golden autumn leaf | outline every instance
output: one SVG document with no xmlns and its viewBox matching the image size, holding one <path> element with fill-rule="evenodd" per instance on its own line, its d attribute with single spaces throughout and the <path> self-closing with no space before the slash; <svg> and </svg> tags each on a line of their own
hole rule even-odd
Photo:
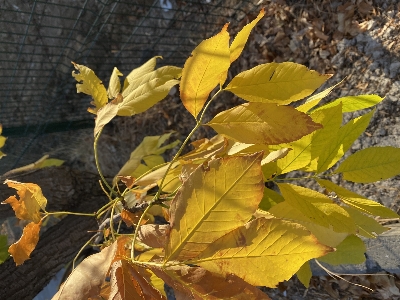
<svg viewBox="0 0 400 300">
<path fill-rule="evenodd" d="M 315 71 L 311 70 L 304 66 L 296 63 L 287 62 L 281 63 L 269 63 L 259 65 L 249 70 L 244 71 L 237 75 L 232 80 L 224 90 L 230 91 L 239 97 L 251 102 L 276 103 L 282 105 L 288 104 L 294 101 L 300 100 L 312 93 L 326 81 L 332 75 L 322 75 Z"/>
<path fill-rule="evenodd" d="M 212 242 L 250 219 L 252 215 L 256 210 L 263 194 L 264 186 L 260 164 L 262 156 L 260 152 L 252 155 L 227 157 L 211 160 L 207 167 L 199 166 L 183 184 L 170 205 L 170 223 L 171 229 L 168 244 L 166 248 L 166 261 L 193 258 L 206 248 Z"/>
<path fill-rule="evenodd" d="M 2 133 L 3 128 L 1 124 L 0 125 L 0 148 L 2 148 L 4 146 L 5 142 L 7 139 L 7 138 L 1 135 Z M 4 154 L 1 150 L 0 153 L 0 159 L 4 156 L 6 156 L 6 154 Z"/>
<path fill-rule="evenodd" d="M 340 103 L 342 103 L 342 111 L 343 113 L 348 112 L 353 112 L 359 110 L 360 110 L 374 106 L 381 102 L 383 98 L 377 95 L 370 94 L 370 95 L 347 96 L 339 98 L 320 107 L 315 110 L 316 111 L 330 107 L 335 106 Z"/>
<path fill-rule="evenodd" d="M 272 103 L 246 103 L 220 113 L 216 116 L 207 124 L 219 133 L 240 142 L 250 144 L 263 144 L 274 145 L 297 140 L 306 135 L 322 127 L 316 123 L 306 114 L 302 113 L 291 107 L 287 106 L 279 106 Z"/>
<path fill-rule="evenodd" d="M 121 84 L 119 78 L 119 76 L 123 76 L 123 75 L 115 66 L 112 73 L 112 74 L 110 78 L 109 87 L 108 85 L 107 94 L 109 99 L 114 99 L 120 93 L 121 89 Z"/>
<path fill-rule="evenodd" d="M 228 274 L 225 276 L 210 272 L 202 268 L 196 267 L 178 266 L 176 267 L 164 269 L 156 267 L 150 267 L 153 272 L 159 277 L 163 279 L 166 283 L 174 289 L 177 300 L 201 300 L 230 299 L 247 299 L 245 300 L 271 299 L 259 289 L 249 284 L 241 278 L 232 274 Z"/>
<path fill-rule="evenodd" d="M 322 244 L 306 229 L 301 225 L 278 219 L 272 219 L 258 218 L 230 232 L 214 242 L 197 257 L 189 262 L 207 269 L 210 272 L 226 275 L 231 273 L 243 279 L 251 285 L 258 286 L 276 287 L 278 283 L 291 278 L 299 269 L 308 260 L 322 256 L 334 250 L 330 247 Z"/>
<path fill-rule="evenodd" d="M 131 71 L 126 77 L 124 81 L 123 91 L 124 91 L 128 88 L 130 84 L 135 84 L 135 82 L 143 76 L 153 71 L 154 71 L 157 61 L 158 58 L 162 59 L 162 56 L 155 56 L 147 61 L 147 62 Z"/>
<path fill-rule="evenodd" d="M 311 278 L 312 277 L 312 273 L 309 262 L 305 262 L 302 267 L 298 270 L 296 274 L 300 282 L 307 288 L 309 287 Z"/>
<path fill-rule="evenodd" d="M 400 173 L 400 149 L 393 147 L 372 147 L 358 151 L 349 157 L 338 167 L 335 173 L 342 173 L 345 180 L 361 183 L 368 183 L 387 179 Z"/>
<path fill-rule="evenodd" d="M 17 266 L 23 264 L 25 260 L 29 259 L 30 254 L 35 248 L 39 240 L 39 234 L 40 230 L 41 222 L 37 223 L 31 222 L 24 227 L 22 235 L 20 239 L 9 247 L 9 252 Z"/>
<path fill-rule="evenodd" d="M 218 34 L 210 38 L 203 41 L 193 50 L 192 54 L 186 61 L 182 72 L 182 76 L 180 86 L 180 96 L 183 104 L 190 113 L 196 118 L 203 107 L 210 93 L 218 84 L 222 84 L 230 65 L 229 34 L 227 30 L 228 24 L 226 24 Z"/>
<path fill-rule="evenodd" d="M 27 220 L 39 223 L 41 219 L 40 211 L 43 210 L 44 211 L 47 204 L 47 200 L 42 193 L 41 189 L 38 185 L 31 183 L 22 183 L 10 180 L 6 180 L 5 183 L 10 187 L 16 189 L 18 194 L 20 198 L 19 201 L 15 196 L 11 196 L 1 203 L 6 204 L 10 204 L 15 212 L 17 218 L 23 220 Z"/>
<path fill-rule="evenodd" d="M 101 129 L 107 124 L 116 116 L 119 109 L 118 104 L 112 103 L 114 102 L 109 102 L 109 103 L 97 110 L 97 116 L 95 120 L 94 136 L 96 136 Z"/>
<path fill-rule="evenodd" d="M 76 85 L 78 94 L 81 92 L 91 96 L 92 96 L 95 108 L 88 108 L 88 111 L 96 115 L 98 109 L 106 105 L 108 102 L 107 92 L 102 82 L 95 74 L 91 69 L 85 66 L 77 64 L 72 62 L 75 68 L 79 73 L 72 72 L 72 76 L 79 82 Z"/>
<path fill-rule="evenodd" d="M 110 247 L 105 248 L 99 253 L 94 254 L 86 258 L 73 270 L 59 290 L 51 300 L 74 299 L 86 299 L 90 297 L 95 297 L 99 295 L 107 274 L 116 252 L 117 248 L 117 242 L 114 242 Z"/>
</svg>

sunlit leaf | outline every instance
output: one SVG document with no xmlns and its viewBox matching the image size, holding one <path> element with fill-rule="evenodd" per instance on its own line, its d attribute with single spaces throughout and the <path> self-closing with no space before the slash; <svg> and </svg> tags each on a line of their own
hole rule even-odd
<svg viewBox="0 0 400 300">
<path fill-rule="evenodd" d="M 32 221 L 36 223 L 40 223 L 41 217 L 40 210 L 44 211 L 47 204 L 47 199 L 43 196 L 41 188 L 37 185 L 32 183 L 22 183 L 10 180 L 6 180 L 5 183 L 10 187 L 16 189 L 20 199 L 18 200 L 15 196 L 11 196 L 1 203 L 10 204 L 14 211 L 15 211 L 16 217 L 22 220 L 27 220 Z"/>
<path fill-rule="evenodd" d="M 139 67 L 132 70 L 129 74 L 125 79 L 124 84 L 123 91 L 125 91 L 128 86 L 136 81 L 143 76 L 150 72 L 154 71 L 156 64 L 157 58 L 163 58 L 160 56 L 155 56 Z"/>
<path fill-rule="evenodd" d="M 298 220 L 317 224 L 324 227 L 331 228 L 336 232 L 356 233 L 356 226 L 346 211 L 341 207 L 336 204 L 326 196 L 313 190 L 290 184 L 277 184 L 285 201 L 278 204 L 270 208 L 269 212 L 278 217 Z"/>
<path fill-rule="evenodd" d="M 177 300 L 203 300 L 226 299 L 247 299 L 245 300 L 271 299 L 259 289 L 247 283 L 247 282 L 233 274 L 228 274 L 225 276 L 210 272 L 202 268 L 196 267 L 180 266 L 166 269 L 152 267 L 153 272 L 162 279 L 170 286 L 174 289 L 175 295 Z"/>
<path fill-rule="evenodd" d="M 170 66 L 165 66 L 146 74 L 135 81 L 132 81 L 122 94 L 123 99 L 122 102 L 118 104 L 119 109 L 117 115 L 122 116 L 131 116 L 145 111 L 166 97 L 172 87 L 179 83 L 179 77 L 181 73 L 181 68 Z"/>
<path fill-rule="evenodd" d="M 363 212 L 374 216 L 378 216 L 386 218 L 400 218 L 398 214 L 386 207 L 375 201 L 370 200 L 358 194 L 348 190 L 335 184 L 329 180 L 317 179 L 317 182 L 322 186 L 332 192 L 335 192 L 338 197 L 346 204 Z"/>
<path fill-rule="evenodd" d="M 336 247 L 336 251 L 328 254 L 318 259 L 319 261 L 328 263 L 332 265 L 349 264 L 360 264 L 364 262 L 366 258 L 365 257 L 366 247 L 363 241 L 358 237 L 354 235 L 350 235 L 345 239 Z"/>
<path fill-rule="evenodd" d="M 321 100 L 330 94 L 333 89 L 344 81 L 343 79 L 342 81 L 341 81 L 333 86 L 328 88 L 321 92 L 310 97 L 306 100 L 304 104 L 301 105 L 296 108 L 297 110 L 305 113 L 307 112 L 317 105 L 318 105 Z"/>
<path fill-rule="evenodd" d="M 285 199 L 278 193 L 269 188 L 265 188 L 264 191 L 263 197 L 259 205 L 259 208 L 265 211 L 269 211 L 270 208 L 275 205 L 284 201 Z"/>
<path fill-rule="evenodd" d="M 113 261 L 117 248 L 117 242 L 114 242 L 112 245 L 104 249 L 99 253 L 94 254 L 86 258 L 73 270 L 59 290 L 53 298 L 53 300 L 70 299 L 85 299 L 99 295 L 101 287 L 104 282 L 112 261 Z"/>
<path fill-rule="evenodd" d="M 262 159 L 261 164 L 262 166 L 269 163 L 274 162 L 284 157 L 288 154 L 291 149 L 289 148 L 283 148 L 278 150 L 277 150 L 270 153 L 264 158 Z"/>
<path fill-rule="evenodd" d="M 109 102 L 109 103 L 102 107 L 97 111 L 97 116 L 95 120 L 94 136 L 96 136 L 101 129 L 107 124 L 116 116 L 119 109 L 118 105 L 113 103 L 114 102 Z"/>
<path fill-rule="evenodd" d="M 228 145 L 228 140 L 221 135 L 216 135 L 210 139 L 205 138 L 191 143 L 191 144 L 195 149 L 184 155 L 180 157 L 186 161 L 191 161 L 199 159 L 207 159 L 213 156 L 217 156 L 218 154 L 222 154 L 226 149 Z"/>
<path fill-rule="evenodd" d="M 123 75 L 115 66 L 112 73 L 112 74 L 110 78 L 109 87 L 108 85 L 107 94 L 109 99 L 114 99 L 120 93 L 121 89 L 121 84 L 119 78 L 119 76 L 123 76 Z"/>
<path fill-rule="evenodd" d="M 400 173 L 400 149 L 393 147 L 371 147 L 359 151 L 348 157 L 339 167 L 334 173 L 342 173 L 345 180 L 361 183 L 366 183 L 378 181 L 390 178 Z"/>
<path fill-rule="evenodd" d="M 275 104 L 261 103 L 246 103 L 220 113 L 216 116 L 207 124 L 219 133 L 229 137 L 240 142 L 250 144 L 278 144 L 297 140 L 303 136 L 308 134 L 317 129 L 321 128 L 321 125 L 316 123 L 307 115 L 298 111 L 291 107 L 287 106 L 279 106 Z"/>
<path fill-rule="evenodd" d="M 335 106 L 339 103 L 342 103 L 342 111 L 343 113 L 347 112 L 351 112 L 371 107 L 379 103 L 384 99 L 377 95 L 373 95 L 368 95 L 348 96 L 339 98 L 320 107 L 315 110 L 316 111 L 330 107 Z"/>
<path fill-rule="evenodd" d="M 12 257 L 17 266 L 23 264 L 25 260 L 29 259 L 30 254 L 35 248 L 39 240 L 39 234 L 40 230 L 41 222 L 37 223 L 31 222 L 24 227 L 22 235 L 20 239 L 9 247 L 8 251 Z"/>
<path fill-rule="evenodd" d="M 332 75 L 322 75 L 315 71 L 310 70 L 306 67 L 302 65 L 290 62 L 272 63 L 262 64 L 241 73 L 234 77 L 225 89 L 246 100 L 252 102 L 275 103 L 282 105 L 290 103 L 294 101 L 300 100 L 308 96 L 324 83 Z"/>
<path fill-rule="evenodd" d="M 313 258 L 322 256 L 334 250 L 330 247 L 320 244 L 310 232 L 300 225 L 277 219 L 270 219 L 258 218 L 228 233 L 213 243 L 192 262 L 212 272 L 223 274 L 228 274 L 232 273 L 245 280 L 252 285 L 259 286 L 275 287 L 278 283 L 291 278 L 305 262 Z"/>
<path fill-rule="evenodd" d="M 302 266 L 298 271 L 296 274 L 300 282 L 307 288 L 309 287 L 311 278 L 312 277 L 312 273 L 309 262 L 307 262 L 302 265 Z"/>
<path fill-rule="evenodd" d="M 243 50 L 250 34 L 251 30 L 255 27 L 258 22 L 265 14 L 264 8 L 263 8 L 258 15 L 256 19 L 255 19 L 250 23 L 244 26 L 237 34 L 230 46 L 230 61 L 231 63 L 237 59 L 239 57 Z"/>
<path fill-rule="evenodd" d="M 357 233 L 368 238 L 376 238 L 376 236 L 388 230 L 389 230 L 389 228 L 383 226 L 374 219 L 360 212 L 361 211 L 352 207 L 343 207 L 354 221 L 357 226 Z"/>
<path fill-rule="evenodd" d="M 203 107 L 211 91 L 226 78 L 226 74 L 230 65 L 229 34 L 227 31 L 228 24 L 226 24 L 219 33 L 212 37 L 201 42 L 193 51 L 191 55 L 186 61 L 182 72 L 182 76 L 180 86 L 180 96 L 183 104 L 190 113 L 196 118 Z"/>
<path fill-rule="evenodd" d="M 76 85 L 78 94 L 81 92 L 91 96 L 92 96 L 95 108 L 89 108 L 88 111 L 92 113 L 96 114 L 97 110 L 106 105 L 108 102 L 107 92 L 102 82 L 95 74 L 91 69 L 85 66 L 73 63 L 74 67 L 80 72 L 78 73 L 72 72 L 72 76 L 79 82 Z"/>
<path fill-rule="evenodd" d="M 256 153 L 252 155 L 227 157 L 210 161 L 207 167 L 199 166 L 183 184 L 171 204 L 170 209 L 170 220 L 171 230 L 166 251 L 166 260 L 184 259 L 193 258 L 206 248 L 212 242 L 233 229 L 248 221 L 256 210 L 263 194 L 264 186 L 260 164 L 262 153 Z"/>
</svg>

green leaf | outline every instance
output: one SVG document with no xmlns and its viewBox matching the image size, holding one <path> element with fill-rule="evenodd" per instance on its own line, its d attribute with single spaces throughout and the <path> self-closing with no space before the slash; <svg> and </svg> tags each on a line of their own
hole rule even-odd
<svg viewBox="0 0 400 300">
<path fill-rule="evenodd" d="M 307 262 L 309 261 L 305 262 L 297 272 L 296 274 L 300 282 L 307 288 L 309 287 L 312 274 L 309 262 Z"/>
<path fill-rule="evenodd" d="M 180 96 L 183 104 L 188 111 L 196 118 L 203 107 L 210 93 L 218 84 L 222 84 L 226 77 L 230 64 L 229 35 L 227 31 L 228 24 L 226 24 L 219 33 L 212 37 L 201 42 L 193 51 L 191 55 L 186 61 L 182 72 L 182 76 L 180 86 Z"/>
<path fill-rule="evenodd" d="M 282 63 L 269 63 L 260 65 L 241 73 L 234 77 L 225 89 L 246 100 L 252 102 L 275 103 L 282 105 L 290 103 L 304 98 L 313 92 L 328 79 L 332 75 L 322 75 L 315 71 L 310 70 L 302 65 L 290 62 Z"/>
<path fill-rule="evenodd" d="M 123 75 L 115 66 L 114 68 L 112 74 L 110 78 L 109 86 L 107 90 L 107 94 L 109 99 L 114 99 L 120 93 L 121 89 L 121 84 L 119 78 L 119 76 L 123 76 Z"/>
<path fill-rule="evenodd" d="M 333 86 L 328 88 L 321 92 L 308 98 L 305 102 L 305 103 L 301 105 L 296 108 L 297 110 L 305 113 L 309 111 L 314 107 L 319 104 L 320 101 L 324 98 L 330 94 L 333 89 L 344 81 L 343 79 L 342 81 L 341 81 Z"/>
<path fill-rule="evenodd" d="M 179 79 L 181 72 L 181 68 L 169 66 L 165 66 L 144 75 L 134 80 L 132 80 L 128 87 L 123 91 L 122 95 L 123 99 L 121 103 L 118 104 L 119 109 L 117 115 L 122 116 L 131 116 L 145 111 L 163 99 L 168 93 L 173 86 L 179 83 L 178 77 Z"/>
<path fill-rule="evenodd" d="M 191 263 L 198 265 L 212 272 L 227 274 L 232 273 L 244 279 L 249 283 L 256 286 L 276 287 L 278 283 L 291 278 L 305 262 L 313 258 L 319 257 L 334 250 L 330 247 L 320 244 L 314 236 L 307 230 L 303 226 L 286 221 L 277 219 L 272 219 L 258 218 L 230 232 L 214 242 Z"/>
<path fill-rule="evenodd" d="M 127 77 L 125 78 L 123 90 L 124 92 L 128 87 L 128 86 L 143 76 L 153 71 L 154 71 L 156 64 L 157 58 L 163 58 L 160 56 L 155 56 L 149 60 L 141 66 L 131 71 Z"/>
<path fill-rule="evenodd" d="M 342 173 L 345 180 L 361 183 L 368 183 L 387 179 L 400 173 L 400 149 L 393 147 L 373 147 L 361 150 L 350 156 L 343 162 L 335 172 L 336 173 Z"/>
<path fill-rule="evenodd" d="M 398 214 L 386 207 L 375 201 L 370 200 L 360 195 L 337 185 L 330 181 L 321 179 L 317 179 L 317 182 L 331 192 L 335 192 L 342 202 L 365 213 L 375 216 L 378 216 L 386 218 L 400 218 Z"/>
<path fill-rule="evenodd" d="M 314 122 L 308 115 L 304 114 L 289 106 L 279 106 L 275 104 L 263 103 L 246 103 L 220 113 L 216 116 L 207 124 L 219 133 L 229 137 L 240 142 L 250 144 L 279 144 L 296 140 L 308 134 L 317 129 L 321 128 L 321 125 Z"/>
<path fill-rule="evenodd" d="M 7 236 L 5 235 L 0 235 L 0 264 L 2 264 L 9 256 L 8 249 Z"/>
<path fill-rule="evenodd" d="M 48 158 L 38 163 L 40 164 L 35 165 L 35 169 L 39 169 L 42 168 L 55 166 L 56 167 L 61 166 L 64 162 L 64 160 L 57 159 L 53 158 Z"/>
<path fill-rule="evenodd" d="M 376 95 L 361 95 L 357 96 L 348 96 L 340 98 L 337 99 L 320 107 L 313 111 L 316 111 L 330 107 L 335 106 L 339 103 L 342 103 L 342 112 L 344 113 L 349 112 L 353 112 L 359 110 L 360 110 L 374 106 L 381 102 L 384 99 Z"/>
<path fill-rule="evenodd" d="M 207 167 L 199 166 L 184 182 L 171 204 L 169 220 L 171 227 L 168 244 L 165 253 L 166 261 L 190 259 L 195 257 L 203 251 L 212 242 L 249 220 L 257 208 L 262 197 L 264 187 L 260 164 L 263 153 L 256 153 L 252 155 L 240 156 L 232 156 L 211 160 Z"/>
<path fill-rule="evenodd" d="M 278 193 L 269 188 L 265 188 L 264 190 L 263 197 L 259 205 L 259 209 L 266 211 L 269 211 L 271 207 L 285 201 L 285 199 Z"/>
<path fill-rule="evenodd" d="M 352 264 L 360 264 L 364 262 L 366 258 L 365 257 L 366 247 L 363 241 L 358 237 L 354 235 L 350 235 L 344 239 L 336 248 L 336 252 L 331 252 L 324 256 L 319 258 L 319 261 L 327 263 L 331 265 Z"/>
<path fill-rule="evenodd" d="M 386 227 L 385 227 L 380 224 L 374 219 L 362 213 L 357 209 L 355 209 L 352 207 L 343 207 L 354 221 L 357 226 L 357 234 L 364 236 L 368 238 L 376 238 L 376 236 L 388 230 L 390 229 Z"/>
<path fill-rule="evenodd" d="M 102 82 L 95 74 L 91 69 L 85 66 L 73 63 L 74 67 L 80 72 L 78 73 L 72 72 L 72 76 L 79 82 L 76 85 L 78 94 L 81 92 L 91 96 L 92 96 L 94 102 L 95 108 L 88 108 L 88 111 L 96 115 L 97 110 L 106 105 L 108 102 L 107 92 Z"/>
</svg>

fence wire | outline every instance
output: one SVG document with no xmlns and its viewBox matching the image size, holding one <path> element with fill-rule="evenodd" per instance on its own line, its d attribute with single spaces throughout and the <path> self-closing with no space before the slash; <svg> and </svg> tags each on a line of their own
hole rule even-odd
<svg viewBox="0 0 400 300">
<path fill-rule="evenodd" d="M 71 75 L 73 68 L 71 61 L 88 66 L 93 69 L 101 79 L 109 78 L 114 65 L 125 75 L 155 55 L 160 55 L 164 58 L 158 65 L 173 65 L 182 66 L 186 58 L 199 42 L 215 33 L 227 22 L 237 24 L 250 13 L 256 10 L 258 1 L 208 0 L 187 1 L 169 0 L 142 1 L 76 0 L 51 0 L 43 1 L 5 0 L 0 7 L 0 90 L 2 97 L 0 104 L 0 122 L 3 126 L 3 135 L 8 136 L 7 145 L 4 150 L 9 155 L 1 161 L 0 173 L 27 163 L 39 154 L 31 154 L 32 147 L 41 135 L 93 126 L 93 117 L 86 112 L 90 99 L 77 96 L 75 82 Z"/>
</svg>

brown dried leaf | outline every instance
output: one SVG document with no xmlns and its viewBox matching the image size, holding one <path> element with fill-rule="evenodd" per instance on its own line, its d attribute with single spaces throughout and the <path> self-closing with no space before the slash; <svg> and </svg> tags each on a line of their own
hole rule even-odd
<svg viewBox="0 0 400 300">
<path fill-rule="evenodd" d="M 142 212 L 133 213 L 123 209 L 120 216 L 121 216 L 122 220 L 125 222 L 128 227 L 133 226 L 133 225 L 138 223 Z M 146 222 L 143 220 L 144 221 L 143 224 Z"/>
<path fill-rule="evenodd" d="M 169 233 L 170 227 L 169 225 L 147 224 L 148 225 L 143 225 L 139 228 L 138 237 L 140 241 L 149 246 L 155 248 L 164 248 L 166 245 L 167 241 L 167 237 Z"/>
<path fill-rule="evenodd" d="M 10 246 L 8 251 L 12 256 L 17 266 L 23 264 L 25 260 L 29 259 L 30 254 L 35 248 L 38 242 L 39 238 L 39 234 L 41 223 L 40 221 L 38 224 L 32 222 L 24 227 L 22 236 L 18 241 Z"/>
</svg>

